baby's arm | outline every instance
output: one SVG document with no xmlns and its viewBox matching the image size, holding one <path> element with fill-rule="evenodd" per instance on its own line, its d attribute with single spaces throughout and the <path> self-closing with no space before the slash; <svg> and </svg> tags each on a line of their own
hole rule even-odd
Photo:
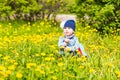
<svg viewBox="0 0 120 80">
<path fill-rule="evenodd" d="M 64 43 L 64 38 L 62 37 L 60 37 L 58 43 L 58 47 L 65 47 L 66 45 L 65 41 Z"/>
<path fill-rule="evenodd" d="M 72 46 L 68 47 L 70 50 L 71 51 L 75 51 L 79 48 L 79 44 L 80 44 L 78 40 L 79 39 L 75 37 L 74 39 L 69 40 L 69 43 L 67 43 L 71 45 Z"/>
</svg>

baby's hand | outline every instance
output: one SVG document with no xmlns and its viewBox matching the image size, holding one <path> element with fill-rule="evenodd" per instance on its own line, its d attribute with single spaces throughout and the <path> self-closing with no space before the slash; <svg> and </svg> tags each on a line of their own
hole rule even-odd
<svg viewBox="0 0 120 80">
<path fill-rule="evenodd" d="M 69 42 L 69 39 L 65 38 L 67 39 L 63 40 L 67 43 Z"/>
</svg>

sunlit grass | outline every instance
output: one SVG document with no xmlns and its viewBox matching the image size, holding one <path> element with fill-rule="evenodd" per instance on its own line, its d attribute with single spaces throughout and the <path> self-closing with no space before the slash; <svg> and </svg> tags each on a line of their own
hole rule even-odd
<svg viewBox="0 0 120 80">
<path fill-rule="evenodd" d="M 74 80 L 74 79 L 81 80 L 79 79 L 88 80 L 113 80 L 120 79 L 120 48 L 120 36 L 112 35 L 109 36 L 107 35 L 103 38 L 99 36 L 97 30 L 89 28 L 91 27 L 89 26 L 83 27 L 78 24 L 77 25 L 77 29 L 75 33 L 79 40 L 84 46 L 86 51 L 89 56 L 87 58 L 83 56 L 79 57 L 75 56 L 65 56 L 59 57 L 58 53 L 59 51 L 57 44 L 58 44 L 58 40 L 60 35 L 62 35 L 62 31 L 60 27 L 58 26 L 52 26 L 49 22 L 45 21 L 39 21 L 41 22 L 33 23 L 29 23 L 31 22 L 20 24 L 16 24 L 16 25 L 11 23 L 5 24 L 0 24 L 0 78 L 1 80 L 8 79 L 13 80 L 18 79 L 37 80 L 41 79 L 46 80 L 63 80 L 67 79 Z"/>
</svg>

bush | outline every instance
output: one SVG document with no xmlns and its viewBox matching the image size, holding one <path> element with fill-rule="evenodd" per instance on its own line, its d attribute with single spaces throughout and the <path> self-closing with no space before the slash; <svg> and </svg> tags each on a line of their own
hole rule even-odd
<svg viewBox="0 0 120 80">
<path fill-rule="evenodd" d="M 120 13 L 120 1 L 110 0 L 76 0 L 76 5 L 75 3 L 73 7 L 73 5 L 71 6 L 70 4 L 69 9 L 69 11 L 72 13 L 78 14 L 76 15 L 79 17 L 79 21 L 85 24 L 89 24 L 90 25 L 94 28 L 96 28 L 99 32 L 104 33 L 112 33 L 112 30 L 118 30 L 116 29 L 120 28 L 120 19 L 119 15 L 120 17 L 119 11 Z"/>
</svg>

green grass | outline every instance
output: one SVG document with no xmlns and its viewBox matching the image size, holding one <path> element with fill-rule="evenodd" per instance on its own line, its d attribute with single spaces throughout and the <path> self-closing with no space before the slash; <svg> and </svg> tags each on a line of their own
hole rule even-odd
<svg viewBox="0 0 120 80">
<path fill-rule="evenodd" d="M 59 58 L 58 59 L 59 53 L 58 55 L 59 50 L 57 45 L 58 43 L 59 36 L 62 35 L 62 31 L 60 27 L 58 26 L 54 26 L 50 25 L 51 23 L 44 21 L 33 22 L 35 23 L 26 22 L 28 23 L 22 22 L 15 22 L 9 23 L 11 22 L 3 23 L 5 22 L 0 23 L 0 79 L 3 80 L 14 80 L 18 79 L 23 80 L 25 79 L 30 80 L 37 80 L 41 79 L 46 80 L 66 80 L 64 79 L 71 80 L 116 80 L 120 78 L 120 62 L 119 64 L 120 58 L 120 43 L 120 36 L 113 35 L 109 35 L 108 37 L 107 33 L 104 38 L 101 37 L 95 29 L 91 29 L 90 26 L 83 27 L 78 24 L 77 25 L 77 29 L 75 33 L 79 40 L 84 46 L 86 51 L 89 56 L 87 59 L 85 57 L 69 56 L 63 56 Z"/>
</svg>

